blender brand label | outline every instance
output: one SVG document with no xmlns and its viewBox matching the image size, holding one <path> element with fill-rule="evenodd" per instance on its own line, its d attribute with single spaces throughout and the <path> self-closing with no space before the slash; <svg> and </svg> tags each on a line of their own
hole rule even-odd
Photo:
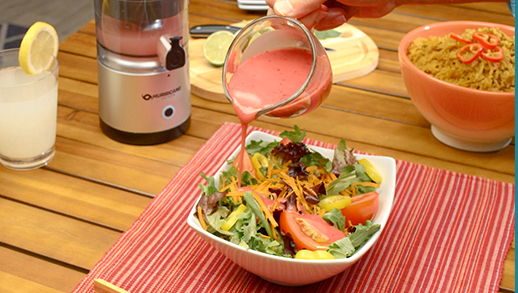
<svg viewBox="0 0 518 293">
<path fill-rule="evenodd" d="M 143 93 L 142 98 L 147 101 L 154 99 L 161 98 L 167 98 L 170 96 L 172 96 L 177 92 L 181 90 L 181 86 L 178 86 L 178 87 L 168 91 L 166 91 L 156 94 L 150 95 L 152 94 L 144 94 Z"/>
</svg>

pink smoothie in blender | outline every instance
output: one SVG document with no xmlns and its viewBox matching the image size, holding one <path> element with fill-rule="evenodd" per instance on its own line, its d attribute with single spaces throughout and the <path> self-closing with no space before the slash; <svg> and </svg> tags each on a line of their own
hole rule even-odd
<svg viewBox="0 0 518 293">
<path fill-rule="evenodd" d="M 188 38 L 188 0 L 94 0 L 97 44 L 100 129 L 109 137 L 120 142 L 141 145 L 164 143 L 178 137 L 186 132 L 190 125 L 191 106 L 190 97 Z"/>
</svg>

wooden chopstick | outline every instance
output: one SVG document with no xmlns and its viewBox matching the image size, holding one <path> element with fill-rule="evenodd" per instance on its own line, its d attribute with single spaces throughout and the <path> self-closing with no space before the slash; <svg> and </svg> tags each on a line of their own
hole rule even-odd
<svg viewBox="0 0 518 293">
<path fill-rule="evenodd" d="M 94 279 L 94 292 L 99 293 L 129 293 L 129 292 L 114 285 L 104 280 L 100 279 Z"/>
</svg>

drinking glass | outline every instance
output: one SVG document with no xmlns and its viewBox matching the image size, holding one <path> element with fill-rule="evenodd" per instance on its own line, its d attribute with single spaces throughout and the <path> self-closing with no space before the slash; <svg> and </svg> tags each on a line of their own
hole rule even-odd
<svg viewBox="0 0 518 293">
<path fill-rule="evenodd" d="M 52 55 L 52 63 L 49 70 L 37 75 L 28 75 L 20 68 L 18 59 L 19 49 L 0 50 L 0 163 L 8 168 L 16 170 L 29 170 L 38 168 L 47 164 L 54 157 L 55 149 L 57 113 L 58 60 Z"/>
<path fill-rule="evenodd" d="M 250 121 L 262 115 L 281 118 L 295 117 L 308 113 L 320 106 L 329 94 L 332 84 L 332 71 L 330 62 L 324 47 L 311 31 L 296 19 L 274 15 L 270 15 L 253 20 L 238 32 L 230 46 L 223 68 L 223 85 L 226 98 L 237 108 L 247 111 L 250 119 L 244 119 Z M 244 68 L 243 64 L 259 55 L 269 53 L 277 50 L 288 50 L 285 56 L 292 65 L 286 66 L 284 62 L 264 63 L 254 67 L 254 74 L 249 72 L 239 90 L 235 90 L 232 84 L 234 75 Z M 293 64 L 298 68 L 299 57 L 291 52 L 298 49 L 305 50 L 309 55 L 308 64 L 309 71 L 304 79 L 296 81 L 290 79 L 293 75 Z M 280 83 L 272 85 L 288 91 L 273 97 L 261 96 L 261 92 L 270 89 L 273 77 Z M 256 102 L 245 101 L 247 107 L 236 106 L 244 96 L 255 96 Z M 271 73 L 262 69 L 270 69 L 277 66 L 276 71 L 281 72 L 280 79 L 277 75 L 270 77 L 260 75 L 267 75 Z M 251 76 L 255 74 L 261 79 L 255 79 Z"/>
</svg>

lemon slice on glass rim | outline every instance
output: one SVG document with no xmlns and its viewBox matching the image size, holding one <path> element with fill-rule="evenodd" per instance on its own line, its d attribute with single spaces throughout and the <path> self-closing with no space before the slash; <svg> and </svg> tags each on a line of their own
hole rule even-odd
<svg viewBox="0 0 518 293">
<path fill-rule="evenodd" d="M 234 38 L 234 34 L 228 31 L 222 30 L 221 31 L 217 31 L 209 35 L 204 44 L 203 49 L 203 54 L 206 60 L 213 65 L 218 67 L 223 65 L 226 57 L 227 52 Z"/>
<path fill-rule="evenodd" d="M 58 35 L 54 27 L 47 23 L 39 21 L 33 24 L 28 30 L 24 36 L 21 43 L 19 53 L 19 62 L 20 66 L 25 73 L 31 75 L 38 74 L 49 69 L 52 64 L 54 57 L 56 57 L 58 53 L 59 43 Z"/>
</svg>

